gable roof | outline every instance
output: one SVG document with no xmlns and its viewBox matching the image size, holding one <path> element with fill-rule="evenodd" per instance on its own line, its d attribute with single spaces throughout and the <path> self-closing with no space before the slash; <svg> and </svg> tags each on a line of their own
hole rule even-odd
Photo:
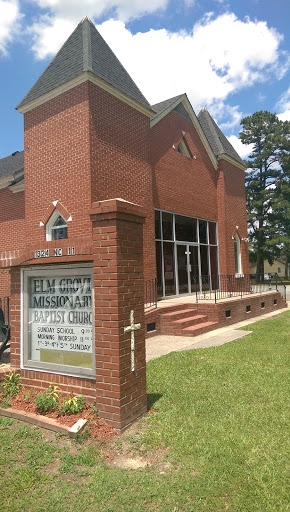
<svg viewBox="0 0 290 512">
<path fill-rule="evenodd" d="M 203 108 L 198 115 L 198 119 L 204 133 L 216 157 L 218 157 L 222 155 L 226 155 L 245 167 L 246 165 L 223 133 L 205 108 Z"/>
<path fill-rule="evenodd" d="M 201 127 L 197 117 L 187 97 L 186 93 L 184 93 L 154 105 L 152 107 L 157 113 L 151 118 L 150 123 L 152 129 L 159 121 L 160 121 L 171 112 L 173 111 L 193 124 L 210 159 L 215 169 L 217 170 L 218 164 L 216 157 Z"/>
<path fill-rule="evenodd" d="M 90 72 L 103 80 L 126 95 L 132 98 L 137 102 L 150 109 L 150 105 L 146 99 L 120 62 L 92 23 L 88 18 L 84 18 L 78 25 L 74 31 L 39 78 L 16 108 L 20 108 L 32 101 L 44 95 L 75 78 L 85 72 Z"/>
<path fill-rule="evenodd" d="M 20 173 L 24 171 L 24 151 L 17 151 L 6 157 L 0 159 L 0 179 L 5 177 L 8 176 L 14 176 L 18 173 Z"/>
<path fill-rule="evenodd" d="M 165 100 L 154 105 L 152 105 L 152 109 L 157 113 L 152 117 L 151 121 L 153 121 L 158 118 L 160 114 L 164 112 L 165 110 L 170 109 L 171 106 L 179 100 L 181 100 L 184 96 L 184 94 L 182 94 L 166 100 Z"/>
</svg>

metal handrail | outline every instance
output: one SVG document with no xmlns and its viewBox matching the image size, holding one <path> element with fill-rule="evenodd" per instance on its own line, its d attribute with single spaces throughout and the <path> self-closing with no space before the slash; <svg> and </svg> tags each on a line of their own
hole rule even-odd
<svg viewBox="0 0 290 512">
<path fill-rule="evenodd" d="M 145 303 L 144 307 L 145 311 L 152 308 L 157 308 L 157 278 L 152 278 L 154 279 L 146 280 L 145 283 Z"/>
<path fill-rule="evenodd" d="M 277 273 L 275 273 L 275 277 L 276 291 L 280 291 L 278 289 L 278 283 L 279 281 L 279 286 L 282 286 L 284 290 L 284 298 L 286 302 L 286 286 L 285 284 Z"/>
</svg>

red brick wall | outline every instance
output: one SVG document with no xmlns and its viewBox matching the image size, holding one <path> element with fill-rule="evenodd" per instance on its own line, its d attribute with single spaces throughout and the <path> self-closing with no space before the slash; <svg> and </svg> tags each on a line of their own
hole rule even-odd
<svg viewBox="0 0 290 512">
<path fill-rule="evenodd" d="M 68 225 L 68 237 L 91 236 L 91 225 L 88 212 L 91 205 L 91 179 L 89 121 L 90 112 L 89 105 L 88 83 L 84 83 L 32 110 L 24 115 L 24 150 L 25 180 L 26 236 L 28 242 L 43 242 L 45 238 L 45 229 L 39 225 L 46 211 L 54 200 L 59 200 L 72 216 L 72 221 Z"/>
<path fill-rule="evenodd" d="M 142 206 L 146 217 L 144 229 L 144 246 L 145 280 L 156 276 L 155 254 L 153 249 L 155 237 L 154 232 L 154 215 L 152 195 L 152 173 L 148 156 L 150 128 L 150 122 L 148 117 L 142 114 L 105 91 L 89 83 L 90 110 L 91 115 L 90 122 L 92 176 L 92 191 L 93 201 L 99 201 L 116 198 L 121 198 Z"/>
<path fill-rule="evenodd" d="M 219 235 L 219 266 L 220 274 L 235 274 L 234 243 L 233 238 L 237 225 L 240 238 L 247 238 L 246 196 L 245 189 L 245 176 L 244 171 L 224 160 L 220 160 L 219 165 L 218 193 L 219 215 L 218 229 Z M 249 274 L 248 243 L 241 239 L 241 261 L 242 273 Z"/>
<path fill-rule="evenodd" d="M 153 168 L 153 183 L 154 207 L 182 214 L 217 221 L 217 199 L 216 194 L 217 174 L 192 123 L 191 123 L 173 111 L 171 113 L 154 126 L 151 132 L 150 146 L 151 150 L 151 161 Z M 177 152 L 172 146 L 176 147 L 183 136 L 182 132 L 186 132 L 185 139 L 191 153 L 197 159 L 191 159 Z"/>
<path fill-rule="evenodd" d="M 0 259 L 3 252 L 11 251 L 19 247 L 23 247 L 25 242 L 24 221 L 25 214 L 24 205 L 24 192 L 13 193 L 7 188 L 0 190 Z M 9 270 L 0 270 L 0 297 L 6 296 L 10 295 L 10 285 Z"/>
</svg>

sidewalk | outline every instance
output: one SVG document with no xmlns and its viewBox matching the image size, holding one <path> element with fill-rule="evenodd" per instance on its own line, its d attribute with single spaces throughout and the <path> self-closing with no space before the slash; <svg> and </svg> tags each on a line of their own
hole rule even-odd
<svg viewBox="0 0 290 512">
<path fill-rule="evenodd" d="M 146 340 L 146 362 L 152 360 L 174 351 L 180 351 L 211 347 L 221 345 L 243 337 L 251 333 L 253 331 L 237 330 L 256 322 L 275 316 L 288 310 L 286 309 L 280 309 L 257 317 L 234 324 L 232 324 L 228 327 L 223 327 L 195 337 L 172 336 L 160 335 Z M 290 306 L 290 302 L 288 302 L 288 307 Z"/>
</svg>

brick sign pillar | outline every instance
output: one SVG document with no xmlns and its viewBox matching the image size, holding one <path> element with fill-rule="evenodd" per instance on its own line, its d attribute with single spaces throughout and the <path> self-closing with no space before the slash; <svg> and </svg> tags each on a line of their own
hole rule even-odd
<svg viewBox="0 0 290 512">
<path fill-rule="evenodd" d="M 93 228 L 95 323 L 96 385 L 96 400 L 100 415 L 118 430 L 122 430 L 147 410 L 145 341 L 144 300 L 143 255 L 143 232 L 144 214 L 139 206 L 117 199 L 97 203 L 93 203 L 91 213 Z"/>
</svg>

